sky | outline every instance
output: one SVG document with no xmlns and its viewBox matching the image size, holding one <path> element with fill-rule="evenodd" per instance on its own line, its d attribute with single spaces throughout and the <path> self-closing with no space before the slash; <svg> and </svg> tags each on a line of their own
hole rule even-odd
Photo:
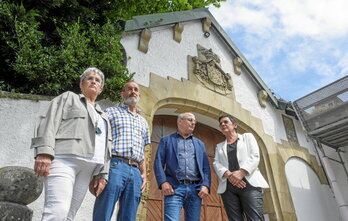
<svg viewBox="0 0 348 221">
<path fill-rule="evenodd" d="M 220 8 L 210 7 L 210 11 L 222 27 L 277 98 L 281 98 L 290 101 L 294 101 L 348 74 L 348 0 L 343 0 L 230 0 L 223 2 Z"/>
</svg>

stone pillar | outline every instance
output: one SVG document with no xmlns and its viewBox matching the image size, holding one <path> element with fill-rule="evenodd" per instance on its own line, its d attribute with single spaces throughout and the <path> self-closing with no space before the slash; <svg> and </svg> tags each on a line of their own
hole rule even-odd
<svg viewBox="0 0 348 221">
<path fill-rule="evenodd" d="M 0 168 L 0 221 L 28 221 L 32 220 L 33 211 L 26 206 L 37 199 L 40 195 L 43 189 L 43 183 L 41 179 L 37 177 L 33 170 L 25 167 L 13 166 L 8 167 Z"/>
</svg>

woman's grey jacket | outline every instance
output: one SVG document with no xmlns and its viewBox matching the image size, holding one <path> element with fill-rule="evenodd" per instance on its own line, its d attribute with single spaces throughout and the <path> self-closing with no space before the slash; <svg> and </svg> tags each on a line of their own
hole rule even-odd
<svg viewBox="0 0 348 221">
<path fill-rule="evenodd" d="M 58 96 L 51 101 L 45 116 L 41 116 L 35 130 L 36 135 L 32 140 L 31 148 L 34 148 L 35 152 L 35 157 L 39 154 L 47 154 L 53 157 L 57 154 L 70 154 L 85 157 L 93 157 L 95 149 L 95 136 L 94 123 L 95 121 L 93 111 L 88 107 L 85 96 L 81 94 L 78 95 L 69 91 Z M 109 163 L 111 155 L 111 140 L 112 142 L 111 129 L 107 114 L 101 110 L 100 106 L 96 105 L 95 109 L 107 123 L 107 132 L 104 167 L 102 167 L 99 175 L 106 178 L 109 168 Z"/>
</svg>

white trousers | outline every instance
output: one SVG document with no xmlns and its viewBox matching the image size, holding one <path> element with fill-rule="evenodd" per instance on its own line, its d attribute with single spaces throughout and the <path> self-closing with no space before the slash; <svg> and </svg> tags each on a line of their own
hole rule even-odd
<svg viewBox="0 0 348 221">
<path fill-rule="evenodd" d="M 60 221 L 73 220 L 77 212 L 80 207 L 88 189 L 88 185 L 90 181 L 97 164 L 76 159 L 66 158 L 55 158 L 52 163 L 49 175 L 44 179 L 45 195 L 45 199 L 44 210 L 42 216 L 42 221 Z"/>
</svg>

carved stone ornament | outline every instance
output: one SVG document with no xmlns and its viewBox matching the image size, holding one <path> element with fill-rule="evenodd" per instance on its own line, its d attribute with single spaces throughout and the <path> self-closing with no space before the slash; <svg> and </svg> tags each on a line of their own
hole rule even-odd
<svg viewBox="0 0 348 221">
<path fill-rule="evenodd" d="M 210 18 L 206 18 L 204 19 L 203 19 L 202 24 L 203 32 L 205 32 L 203 33 L 210 32 L 210 30 L 212 22 Z"/>
<path fill-rule="evenodd" d="M 148 29 L 143 29 L 140 35 L 139 44 L 138 49 L 143 52 L 146 53 L 147 53 L 148 49 L 149 41 L 150 41 L 152 32 Z"/>
<path fill-rule="evenodd" d="M 233 59 L 234 70 L 235 74 L 240 75 L 242 71 L 242 66 L 243 62 L 241 58 L 237 57 Z"/>
<path fill-rule="evenodd" d="M 260 106 L 264 108 L 266 107 L 268 95 L 266 91 L 264 90 L 260 90 L 258 93 L 258 98 Z"/>
<path fill-rule="evenodd" d="M 194 74 L 199 80 L 203 85 L 212 90 L 224 95 L 228 94 L 232 92 L 231 77 L 229 74 L 224 72 L 221 67 L 220 58 L 216 54 L 212 52 L 212 49 L 207 49 L 197 44 L 198 56 L 192 57 L 192 60 L 194 64 L 193 71 Z"/>
<path fill-rule="evenodd" d="M 174 37 L 173 37 L 175 41 L 178 41 L 176 42 L 180 43 L 182 39 L 182 33 L 184 29 L 184 27 L 182 23 L 177 23 L 176 25 L 175 23 L 174 30 Z"/>
</svg>

